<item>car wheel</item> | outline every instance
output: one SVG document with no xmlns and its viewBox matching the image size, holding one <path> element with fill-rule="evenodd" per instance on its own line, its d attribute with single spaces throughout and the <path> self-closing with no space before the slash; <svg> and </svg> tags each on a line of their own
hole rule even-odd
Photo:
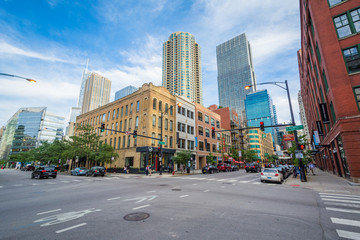
<svg viewBox="0 0 360 240">
<path fill-rule="evenodd" d="M 261 180 L 261 182 L 264 182 L 264 180 Z"/>
<path fill-rule="evenodd" d="M 76 172 L 76 176 L 79 176 L 79 174 L 80 173 Z"/>
<path fill-rule="evenodd" d="M 210 170 L 210 174 L 213 174 L 213 170 Z"/>
<path fill-rule="evenodd" d="M 203 173 L 204 174 L 205 174 L 204 170 Z"/>
<path fill-rule="evenodd" d="M 53 178 L 56 178 L 58 176 L 53 176 Z"/>
</svg>

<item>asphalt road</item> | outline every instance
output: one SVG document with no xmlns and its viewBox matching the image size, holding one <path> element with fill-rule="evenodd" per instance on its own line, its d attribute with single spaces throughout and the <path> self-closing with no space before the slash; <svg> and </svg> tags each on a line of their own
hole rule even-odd
<svg viewBox="0 0 360 240">
<path fill-rule="evenodd" d="M 260 173 L 231 172 L 208 175 L 191 175 L 179 177 L 151 177 L 132 175 L 125 175 L 114 177 L 79 177 L 59 174 L 56 179 L 30 179 L 31 173 L 5 169 L 0 171 L 0 239 L 147 239 L 212 239 L 217 240 L 228 239 L 339 239 L 339 235 L 354 238 L 359 231 L 360 217 L 353 212 L 360 211 L 360 196 L 343 196 L 334 192 L 326 195 L 312 190 L 296 188 L 282 184 L 260 183 Z M 126 215 L 132 220 L 140 221 L 131 221 L 125 220 Z M 333 209 L 344 209 L 349 211 L 339 211 Z M 343 220 L 351 219 L 352 223 Z M 351 202 L 342 202 L 338 200 L 345 200 Z"/>
</svg>

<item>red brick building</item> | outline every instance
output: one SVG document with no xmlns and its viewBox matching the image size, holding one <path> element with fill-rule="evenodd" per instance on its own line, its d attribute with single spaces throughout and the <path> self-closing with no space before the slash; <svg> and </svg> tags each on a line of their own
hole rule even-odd
<svg viewBox="0 0 360 240">
<path fill-rule="evenodd" d="M 360 2 L 356 0 L 300 0 L 301 42 L 301 49 L 298 53 L 299 69 L 302 96 L 310 133 L 313 137 L 312 141 L 313 145 L 318 144 L 317 151 L 315 157 L 318 166 L 339 176 L 348 178 L 355 182 L 360 182 Z"/>
</svg>

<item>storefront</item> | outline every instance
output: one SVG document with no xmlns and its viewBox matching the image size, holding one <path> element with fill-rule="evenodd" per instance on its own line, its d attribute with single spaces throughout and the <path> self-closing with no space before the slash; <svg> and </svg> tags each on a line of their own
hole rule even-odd
<svg viewBox="0 0 360 240">
<path fill-rule="evenodd" d="M 159 148 L 157 147 L 152 147 L 148 146 L 150 147 L 138 147 L 136 148 L 136 152 L 140 152 L 140 171 L 145 171 L 145 169 L 147 165 L 151 165 L 153 170 L 157 171 L 160 169 L 159 152 Z M 162 165 L 163 169 L 166 168 L 173 168 L 173 157 L 175 153 L 175 149 L 171 149 L 163 148 L 162 151 L 163 155 L 162 160 Z"/>
</svg>

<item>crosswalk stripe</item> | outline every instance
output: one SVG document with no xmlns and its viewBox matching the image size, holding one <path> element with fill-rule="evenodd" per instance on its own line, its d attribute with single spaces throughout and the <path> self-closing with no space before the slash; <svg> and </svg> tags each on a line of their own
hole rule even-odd
<svg viewBox="0 0 360 240">
<path fill-rule="evenodd" d="M 348 209 L 336 208 L 326 207 L 326 210 L 333 211 L 342 212 L 349 213 L 360 214 L 360 211 L 358 210 Z"/>
<path fill-rule="evenodd" d="M 348 231 L 340 230 L 337 229 L 336 231 L 339 236 L 339 237 L 349 239 L 356 240 L 360 240 L 360 233 L 352 232 Z"/>
<path fill-rule="evenodd" d="M 326 198 L 322 198 L 323 201 L 329 201 L 340 202 L 351 203 L 355 203 L 360 204 L 360 201 L 349 200 L 335 199 Z"/>
<path fill-rule="evenodd" d="M 337 206 L 348 207 L 356 208 L 360 208 L 360 205 L 356 204 L 348 204 L 344 203 L 330 202 L 324 202 L 325 205 Z"/>
<path fill-rule="evenodd" d="M 351 226 L 360 227 L 360 221 L 353 220 L 347 219 L 335 218 L 331 218 L 331 221 L 336 224 L 348 225 Z"/>
<path fill-rule="evenodd" d="M 228 179 L 220 179 L 216 181 L 223 182 L 221 181 L 226 181 Z"/>
<path fill-rule="evenodd" d="M 326 198 L 341 199 L 356 200 L 360 200 L 360 198 L 349 197 L 335 196 L 329 196 L 321 195 L 321 198 L 325 197 Z"/>
<path fill-rule="evenodd" d="M 251 181 L 238 181 L 241 183 L 249 183 Z"/>
<path fill-rule="evenodd" d="M 338 196 L 347 197 L 351 197 L 360 198 L 360 196 L 352 195 L 339 194 L 331 193 L 318 193 L 321 195 L 325 195 Z"/>
</svg>

